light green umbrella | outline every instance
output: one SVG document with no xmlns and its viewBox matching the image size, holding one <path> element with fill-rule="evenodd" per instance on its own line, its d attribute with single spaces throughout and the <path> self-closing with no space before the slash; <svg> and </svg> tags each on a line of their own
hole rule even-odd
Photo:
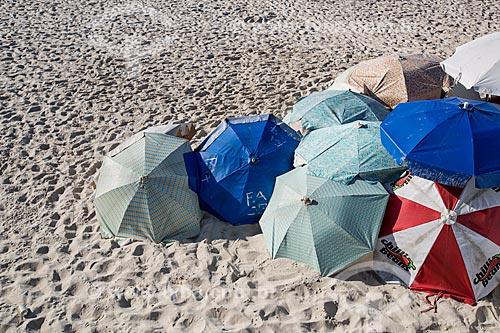
<svg viewBox="0 0 500 333">
<path fill-rule="evenodd" d="M 373 251 L 389 196 L 387 192 L 381 184 L 357 180 L 350 185 L 322 178 L 307 175 L 305 168 L 297 168 L 277 178 L 273 194 L 260 222 L 265 241 L 272 258 L 287 258 L 307 264 L 319 271 L 324 276 L 331 275 Z"/>
<path fill-rule="evenodd" d="M 293 106 L 293 110 L 286 118 L 287 122 L 293 125 L 297 122 L 300 122 L 300 126 L 307 131 L 311 131 L 316 129 L 348 123 L 359 120 L 368 121 L 382 121 L 390 114 L 383 105 L 371 98 L 358 93 L 346 90 L 325 90 L 327 91 L 316 92 L 306 97 L 301 99 Z"/>
<path fill-rule="evenodd" d="M 160 242 L 172 239 L 180 240 L 185 238 L 194 237 L 199 234 L 201 214 L 196 194 L 189 189 L 187 173 L 185 169 L 183 154 L 192 150 L 187 140 L 164 134 L 144 132 L 141 137 L 128 147 L 112 157 L 106 156 L 101 168 L 95 195 L 95 203 L 98 220 L 104 235 L 126 238 L 150 239 L 155 242 Z"/>
<path fill-rule="evenodd" d="M 316 130 L 309 133 L 303 138 L 296 150 L 295 166 L 307 165 L 307 170 L 310 175 L 327 178 L 348 184 L 358 177 L 365 180 L 383 182 L 391 182 L 397 180 L 401 174 L 405 171 L 405 167 L 399 166 L 393 159 L 382 145 L 380 137 L 380 122 L 356 122 Z"/>
</svg>

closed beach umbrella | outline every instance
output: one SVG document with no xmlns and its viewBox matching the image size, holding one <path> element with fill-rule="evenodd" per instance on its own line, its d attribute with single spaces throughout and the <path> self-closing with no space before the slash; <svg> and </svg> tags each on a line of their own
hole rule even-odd
<svg viewBox="0 0 500 333">
<path fill-rule="evenodd" d="M 343 124 L 359 120 L 368 121 L 382 121 L 389 113 L 384 106 L 373 99 L 364 95 L 349 91 L 335 90 L 328 90 L 314 93 L 302 99 L 295 104 L 292 111 L 287 119 L 291 125 L 299 121 L 301 129 L 309 131 L 330 126 Z"/>
<path fill-rule="evenodd" d="M 453 56 L 441 62 L 445 72 L 454 78 L 468 89 L 473 89 L 479 92 L 492 95 L 500 95 L 500 32 L 496 32 L 491 34 L 483 36 L 463 45 L 459 46 Z"/>
<path fill-rule="evenodd" d="M 476 189 L 473 182 L 469 182 L 464 189 L 446 186 L 415 176 L 409 176 L 391 194 L 382 225 L 374 256 L 375 264 L 374 269 L 389 265 L 393 266 L 392 272 L 411 289 L 428 292 L 439 296 L 452 297 L 472 304 L 489 294 L 500 282 L 500 193 L 494 189 Z"/>
<path fill-rule="evenodd" d="M 147 239 L 158 242 L 174 239 L 178 240 L 197 236 L 200 231 L 200 225 L 201 213 L 196 195 L 193 191 L 189 189 L 188 178 L 185 168 L 183 154 L 192 150 L 187 140 L 163 134 L 143 132 L 141 138 L 114 156 L 106 156 L 102 165 L 95 195 L 95 203 L 97 215 L 104 235 L 117 237 Z"/>
<path fill-rule="evenodd" d="M 266 245 L 272 258 L 287 258 L 310 265 L 324 276 L 331 275 L 373 251 L 389 195 L 380 183 L 371 183 L 360 180 L 348 185 L 322 178 L 307 175 L 305 168 L 297 168 L 277 178 L 275 188 L 267 209 L 259 222 L 265 239 Z"/>
<path fill-rule="evenodd" d="M 424 178 L 455 187 L 464 187 L 471 177 L 474 177 L 476 187 L 483 188 L 500 186 L 500 106 L 490 103 L 454 98 L 433 101 L 422 101 L 400 104 L 381 124 L 381 139 L 383 144 L 398 163 L 405 163 L 413 174 Z"/>
<path fill-rule="evenodd" d="M 397 165 L 382 145 L 380 138 L 380 122 L 356 122 L 337 126 L 318 129 L 307 134 L 302 140 L 296 151 L 295 166 L 306 164 L 309 175 L 327 178 L 348 184 L 358 177 L 365 180 L 384 182 L 396 181 L 406 168 Z"/>
<path fill-rule="evenodd" d="M 335 82 L 332 88 L 337 90 L 339 86 L 350 86 L 353 91 L 361 92 L 366 95 L 372 97 L 391 109 L 395 107 L 400 103 L 417 100 L 436 99 L 440 98 L 443 86 L 448 82 L 446 75 L 440 65 L 440 59 L 436 57 L 419 54 L 414 55 L 398 55 L 384 56 L 362 62 L 349 69 L 349 73 L 342 75 Z"/>
<path fill-rule="evenodd" d="M 197 151 L 185 155 L 187 169 L 190 176 L 190 186 L 198 195 L 201 208 L 221 219 L 235 225 L 257 223 L 267 205 L 274 187 L 275 178 L 293 168 L 293 155 L 300 139 L 299 135 L 282 121 L 271 115 L 259 115 L 253 116 L 234 118 L 222 122 L 202 143 Z"/>
</svg>

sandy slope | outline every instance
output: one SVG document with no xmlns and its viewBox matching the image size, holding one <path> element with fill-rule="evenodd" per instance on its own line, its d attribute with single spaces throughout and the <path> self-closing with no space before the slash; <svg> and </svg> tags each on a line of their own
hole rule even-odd
<svg viewBox="0 0 500 333">
<path fill-rule="evenodd" d="M 432 0 L 410 1 L 192 1 L 139 1 L 7 0 L 0 2 L 0 156 L 0 331 L 93 332 L 257 331 L 442 331 L 490 331 L 500 328 L 500 290 L 473 308 L 454 301 L 440 301 L 438 313 L 419 314 L 425 307 L 423 297 L 399 287 L 374 285 L 320 277 L 311 268 L 285 260 L 270 261 L 257 226 L 235 228 L 207 217 L 203 222 L 203 234 L 195 241 L 165 247 L 138 241 L 120 248 L 110 241 L 100 239 L 94 211 L 90 182 L 104 154 L 129 135 L 149 125 L 180 121 L 194 121 L 198 127 L 197 142 L 226 116 L 271 112 L 281 117 L 299 96 L 325 88 L 339 71 L 363 59 L 396 52 L 424 52 L 448 57 L 456 46 L 489 31 L 500 30 L 499 1 L 456 1 Z M 16 308 L 23 296 L 34 317 L 19 323 Z"/>
</svg>

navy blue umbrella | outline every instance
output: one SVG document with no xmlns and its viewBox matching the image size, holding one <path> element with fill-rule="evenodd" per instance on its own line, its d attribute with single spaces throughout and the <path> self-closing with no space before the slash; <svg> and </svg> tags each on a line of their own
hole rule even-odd
<svg viewBox="0 0 500 333">
<path fill-rule="evenodd" d="M 456 98 L 412 102 L 399 104 L 381 124 L 381 137 L 382 143 L 399 164 L 406 163 L 412 174 L 443 184 L 463 188 L 471 177 L 475 177 L 475 186 L 479 188 L 500 187 L 500 106 L 490 103 Z"/>
<path fill-rule="evenodd" d="M 202 143 L 195 152 L 185 154 L 185 160 L 190 182 L 190 188 L 195 191 L 198 195 L 201 208 L 223 220 L 235 225 L 254 223 L 258 222 L 267 205 L 274 188 L 275 178 L 293 168 L 294 151 L 300 140 L 300 136 L 286 124 L 272 115 L 258 115 L 253 116 L 234 118 L 222 122 Z"/>
</svg>

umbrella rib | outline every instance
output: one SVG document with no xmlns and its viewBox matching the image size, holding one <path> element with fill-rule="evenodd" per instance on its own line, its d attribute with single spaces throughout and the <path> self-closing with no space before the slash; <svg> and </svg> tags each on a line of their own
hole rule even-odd
<svg viewBox="0 0 500 333">
<path fill-rule="evenodd" d="M 187 141 L 182 144 L 178 146 L 167 154 L 160 163 L 153 168 L 148 174 L 148 175 L 152 174 L 159 168 L 165 164 L 167 164 L 172 158 L 176 154 L 182 153 L 183 154 L 191 151 L 191 149 L 188 142 Z M 178 164 L 184 164 L 184 162 L 183 158 L 178 160 L 178 162 L 170 164 L 172 166 Z M 181 149 L 185 146 L 189 147 L 182 152 Z"/>
<path fill-rule="evenodd" d="M 241 145 L 244 149 L 246 154 L 249 156 L 251 152 L 250 151 L 246 145 L 245 145 L 244 141 L 234 129 L 232 126 L 232 124 L 228 122 L 228 124 L 227 128 L 231 130 L 238 139 L 241 144 Z"/>
<path fill-rule="evenodd" d="M 296 121 L 300 121 L 305 115 L 307 113 L 318 106 L 322 103 L 324 103 L 326 99 L 338 97 L 337 96 L 341 94 L 337 94 L 333 96 L 329 96 L 325 98 L 320 100 L 312 106 L 305 111 Z M 327 89 L 326 92 L 329 92 Z M 293 112 L 293 107 L 292 110 Z M 297 112 L 296 110 L 295 112 Z"/>
<path fill-rule="evenodd" d="M 248 167 L 250 165 L 247 163 L 235 169 L 226 175 L 222 178 L 217 181 L 217 183 L 219 183 L 224 180 L 230 176 L 231 176 L 237 172 L 242 170 Z M 210 172 L 212 175 L 213 177 L 213 174 L 210 170 Z M 222 155 L 225 156 L 227 155 Z"/>
<path fill-rule="evenodd" d="M 332 218 L 320 208 L 318 206 L 318 212 L 319 212 L 327 218 L 327 219 L 332 221 L 338 229 L 339 230 L 341 230 L 344 234 L 346 236 L 356 243 L 362 247 L 368 247 L 368 245 L 363 243 L 359 240 L 353 236 L 346 230 L 343 227 L 336 223 L 336 221 Z M 312 232 L 313 239 L 317 238 L 316 237 L 316 233 Z M 318 252 L 317 254 L 316 249 L 315 247 L 315 252 L 318 256 Z M 314 240 L 313 244 L 317 243 Z"/>
<path fill-rule="evenodd" d="M 133 196 L 132 198 L 127 205 L 121 220 L 117 229 L 117 232 L 115 236 L 122 237 L 119 235 L 123 225 L 123 219 L 128 212 L 129 212 L 130 206 L 136 197 L 137 196 L 138 196 L 139 191 L 136 191 Z M 130 235 L 138 235 L 136 234 L 128 233 Z M 149 212 L 149 208 L 147 213 L 150 218 Z M 126 227 L 125 229 L 127 229 Z"/>
<path fill-rule="evenodd" d="M 330 144 L 325 148 L 317 154 L 311 158 L 309 159 L 307 159 L 308 164 L 310 164 L 310 162 L 317 158 L 323 154 L 324 154 L 331 148 L 337 144 L 349 134 L 347 133 L 343 133 L 345 134 L 340 137 L 334 142 Z M 322 129 L 318 130 L 319 131 Z M 314 133 L 313 131 L 312 133 Z"/>
<path fill-rule="evenodd" d="M 425 135 L 421 137 L 411 149 L 408 149 L 408 154 L 402 153 L 405 157 L 409 155 L 413 150 L 416 147 L 430 135 L 433 133 L 437 126 L 435 126 L 429 130 Z M 438 126 L 444 124 L 445 122 L 450 120 L 451 118 L 459 116 L 460 114 L 455 113 L 451 113 L 450 116 L 444 119 L 439 123 L 437 124 Z M 384 128 L 384 133 L 386 133 L 387 137 L 394 143 L 397 148 L 401 151 L 401 149 L 391 137 Z M 447 108 L 443 109 L 446 110 Z M 381 128 L 383 128 L 382 125 Z"/>
<path fill-rule="evenodd" d="M 124 187 L 132 185 L 137 183 L 138 180 L 135 180 L 129 183 L 123 184 L 119 186 L 115 187 L 112 188 L 107 191 L 101 193 L 97 196 L 95 196 L 95 199 L 99 198 L 104 195 L 113 191 L 118 190 Z"/>
<path fill-rule="evenodd" d="M 341 226 L 337 224 L 335 220 L 319 206 L 318 205 L 317 209 L 321 214 L 329 220 L 330 220 L 340 229 L 351 238 L 357 242 L 359 244 L 365 246 L 360 241 L 355 238 L 346 230 Z M 315 236 L 314 232 L 313 234 L 313 238 Z"/>
<path fill-rule="evenodd" d="M 114 214 L 113 215 L 112 219 L 115 218 L 118 220 L 121 220 L 127 211 L 130 204 L 133 200 L 137 193 L 137 189 L 136 189 L 134 194 L 132 195 L 125 208 L 123 212 L 123 216 L 118 216 Z M 100 195 L 99 198 L 95 198 L 95 203 L 97 199 L 99 202 L 104 201 L 106 201 L 101 204 L 105 205 L 109 202 L 107 198 Z M 122 223 L 118 223 L 117 227 L 114 223 L 112 223 L 114 227 L 116 227 L 117 234 L 120 228 L 121 224 Z M 96 209 L 97 211 L 101 211 L 100 204 L 96 203 Z M 109 226 L 110 222 L 108 220 L 106 224 L 108 224 Z M 108 191 L 105 193 L 109 193 L 112 191 Z M 125 186 L 130 186 L 131 184 L 127 185 Z M 101 213 L 103 216 L 102 211 Z"/>
<path fill-rule="evenodd" d="M 184 205 L 178 201 L 177 200 L 176 198 L 169 194 L 165 192 L 160 192 L 157 187 L 153 186 L 150 187 L 151 192 L 154 192 L 159 195 L 165 195 L 179 206 L 181 207 L 185 207 L 185 205 Z M 192 213 L 188 212 L 193 218 L 196 218 L 196 216 L 191 214 Z M 191 190 L 187 189 L 188 192 L 192 192 Z M 194 192 L 193 193 L 194 195 Z"/>
</svg>

